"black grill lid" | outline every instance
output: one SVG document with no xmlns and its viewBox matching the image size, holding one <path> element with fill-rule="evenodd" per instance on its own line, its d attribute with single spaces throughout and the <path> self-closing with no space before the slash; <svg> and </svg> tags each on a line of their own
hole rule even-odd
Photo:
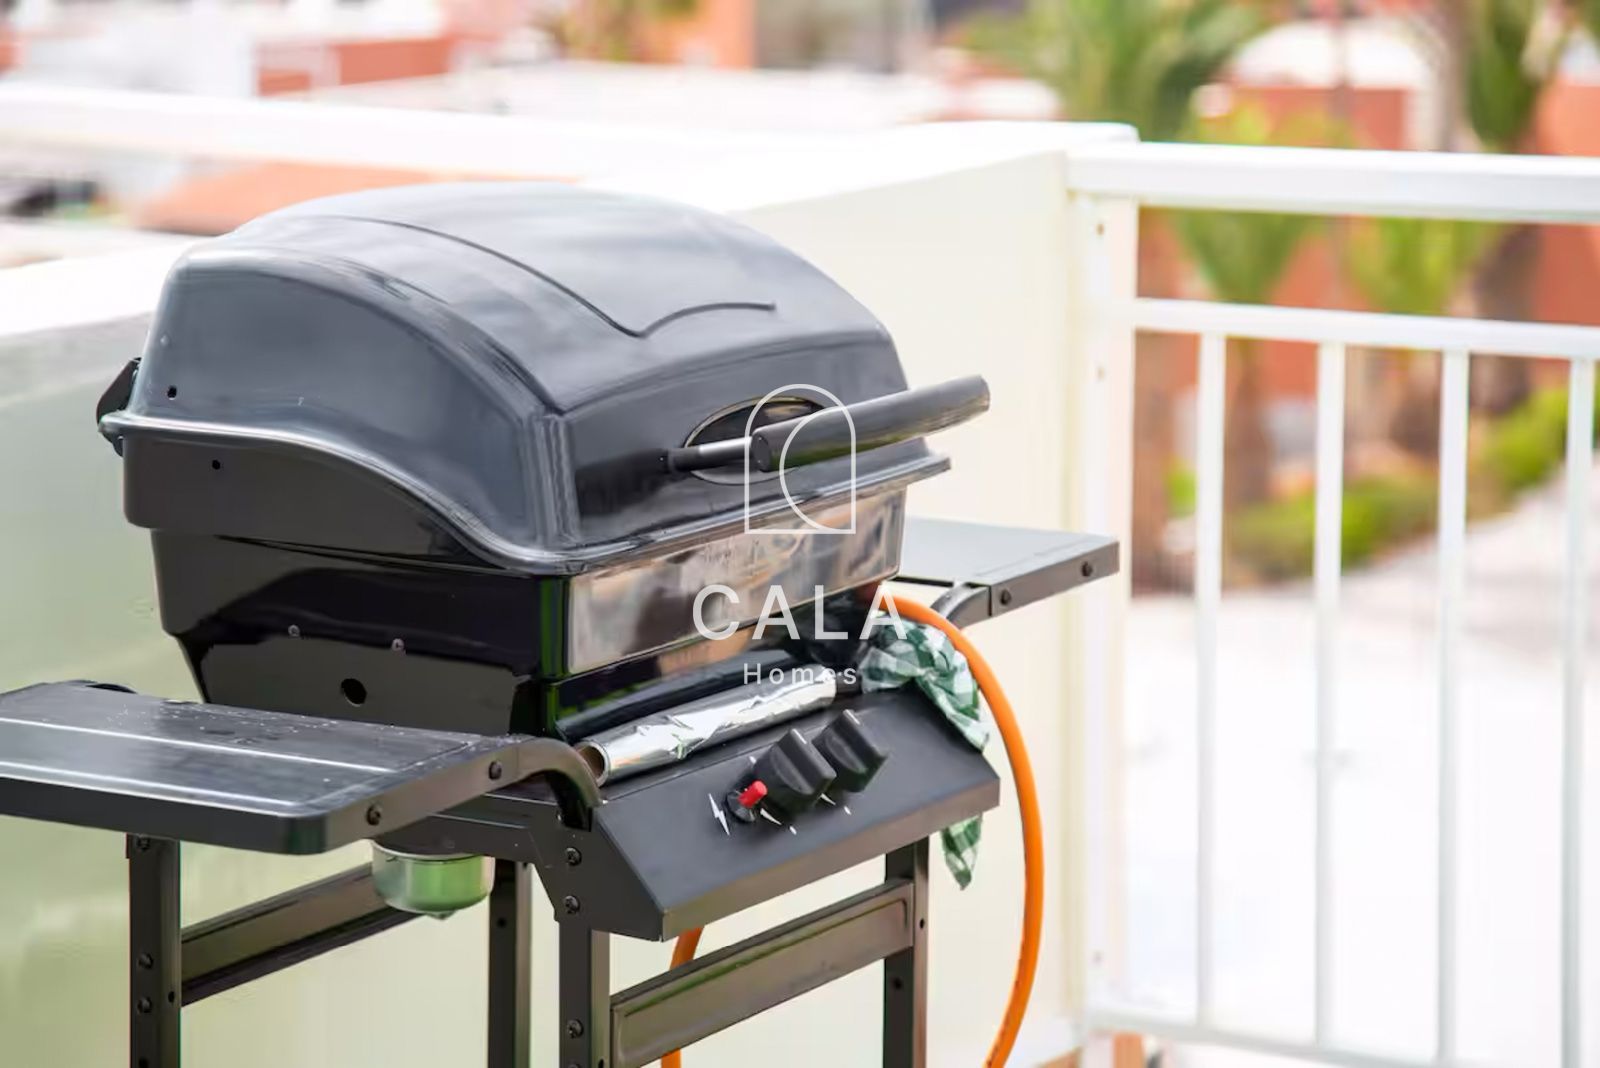
<svg viewBox="0 0 1600 1068">
<path fill-rule="evenodd" d="M 292 456 L 419 503 L 478 556 L 523 569 L 571 571 L 743 518 L 743 482 L 661 474 L 648 460 L 684 443 L 706 421 L 795 383 L 820 386 L 848 404 L 906 389 L 889 335 L 870 313 L 821 272 L 774 241 L 730 220 L 685 206 L 546 183 L 479 183 L 411 187 L 327 198 L 263 217 L 185 256 L 168 280 L 126 409 L 104 415 L 102 430 L 126 446 L 128 516 L 144 526 L 337 545 L 353 538 L 326 508 L 286 533 L 281 515 L 264 531 L 239 506 L 239 488 L 208 511 L 204 491 L 173 491 L 178 445 L 254 450 Z M 917 440 L 861 454 L 856 483 L 861 491 L 930 473 L 942 466 Z M 790 473 L 789 490 L 801 501 L 849 492 L 849 463 L 839 458 Z M 756 510 L 783 505 L 775 487 L 755 494 Z"/>
</svg>

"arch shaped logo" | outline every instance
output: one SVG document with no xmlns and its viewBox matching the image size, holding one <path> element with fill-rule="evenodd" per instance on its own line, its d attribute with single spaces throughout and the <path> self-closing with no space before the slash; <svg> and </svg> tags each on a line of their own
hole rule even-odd
<svg viewBox="0 0 1600 1068">
<path fill-rule="evenodd" d="M 745 441 L 749 441 L 755 429 L 755 421 L 764 406 L 778 398 L 810 394 L 824 406 L 798 419 L 779 449 L 776 470 L 777 481 L 791 519 L 753 526 L 751 519 L 752 482 L 751 449 L 747 446 L 744 451 L 743 485 L 744 489 L 743 515 L 745 533 L 802 534 L 854 534 L 856 530 L 857 507 L 857 438 L 854 420 L 849 410 L 837 396 L 825 388 L 807 383 L 792 383 L 771 390 L 752 407 L 745 426 Z M 787 481 L 787 463 L 790 445 L 809 423 L 836 409 L 841 413 L 848 431 L 849 480 L 848 519 L 846 526 L 833 526 L 816 520 L 795 500 Z"/>
</svg>

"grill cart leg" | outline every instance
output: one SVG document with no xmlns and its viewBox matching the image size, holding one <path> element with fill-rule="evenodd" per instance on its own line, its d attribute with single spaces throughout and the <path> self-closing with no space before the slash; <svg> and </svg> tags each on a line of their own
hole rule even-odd
<svg viewBox="0 0 1600 1068">
<path fill-rule="evenodd" d="M 560 1068 L 605 1068 L 610 1046 L 611 1003 L 609 966 L 610 934 L 587 928 L 576 922 L 559 923 L 560 935 L 559 956 Z"/>
<path fill-rule="evenodd" d="M 489 897 L 488 1033 L 488 1068 L 530 1068 L 530 913 L 531 877 L 528 865 L 516 861 L 495 860 L 494 884 Z"/>
<path fill-rule="evenodd" d="M 923 1068 L 926 1057 L 927 935 L 929 842 L 924 839 L 885 855 L 886 880 L 905 879 L 912 883 L 914 910 L 912 945 L 884 959 L 883 974 L 883 1068 Z"/>
<path fill-rule="evenodd" d="M 179 842 L 130 834 L 125 841 L 128 870 L 130 1002 L 129 1068 L 178 1068 L 180 1063 L 181 957 Z"/>
</svg>

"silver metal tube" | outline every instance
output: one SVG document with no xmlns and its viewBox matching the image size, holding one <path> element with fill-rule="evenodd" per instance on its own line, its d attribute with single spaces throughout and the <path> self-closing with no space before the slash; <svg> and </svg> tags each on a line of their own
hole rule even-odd
<svg viewBox="0 0 1600 1068">
<path fill-rule="evenodd" d="M 707 697 L 600 733 L 577 744 L 578 753 L 589 763 L 599 782 L 603 783 L 678 762 L 697 750 L 759 730 L 831 704 L 838 692 L 832 671 L 816 665 L 791 669 L 773 677 Z"/>
</svg>

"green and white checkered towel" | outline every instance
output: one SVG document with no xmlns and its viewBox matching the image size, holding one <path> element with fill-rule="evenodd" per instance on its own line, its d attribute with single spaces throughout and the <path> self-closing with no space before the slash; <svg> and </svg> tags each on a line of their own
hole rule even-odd
<svg viewBox="0 0 1600 1068">
<path fill-rule="evenodd" d="M 859 667 L 863 689 L 867 692 L 897 688 L 912 680 L 973 747 L 982 751 L 989 738 L 989 726 L 980 716 L 979 691 L 966 659 L 939 629 L 921 624 L 903 623 L 904 637 L 893 626 L 877 626 Z M 974 817 L 945 828 L 940 834 L 946 864 L 960 887 L 964 890 L 972 880 L 981 833 L 981 817 Z"/>
</svg>

